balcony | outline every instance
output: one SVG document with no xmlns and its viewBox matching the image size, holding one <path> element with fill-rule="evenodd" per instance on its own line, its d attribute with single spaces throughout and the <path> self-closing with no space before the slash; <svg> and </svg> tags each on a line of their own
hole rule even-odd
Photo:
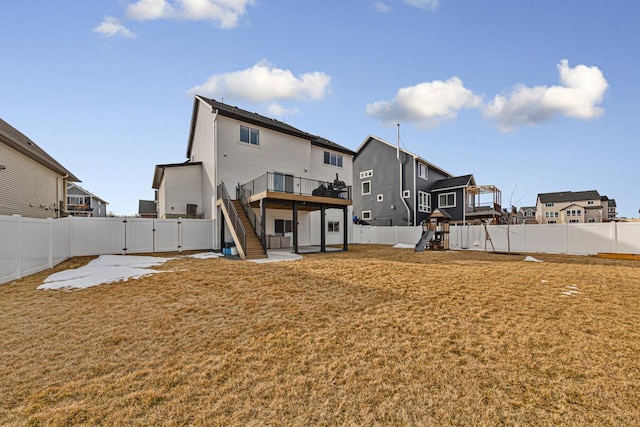
<svg viewBox="0 0 640 427">
<path fill-rule="evenodd" d="M 284 174 L 268 172 L 253 180 L 238 187 L 236 198 L 245 199 L 252 205 L 266 198 L 271 207 L 292 201 L 302 202 L 300 208 L 302 209 L 309 204 L 309 206 L 320 204 L 338 206 L 351 206 L 352 187 L 337 179 L 332 182 L 305 178 Z"/>
</svg>

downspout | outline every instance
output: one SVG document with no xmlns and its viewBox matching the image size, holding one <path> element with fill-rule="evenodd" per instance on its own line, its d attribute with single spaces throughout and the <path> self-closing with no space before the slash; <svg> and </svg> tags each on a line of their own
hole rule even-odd
<svg viewBox="0 0 640 427">
<path fill-rule="evenodd" d="M 414 213 L 413 220 L 413 224 L 417 226 L 417 204 L 418 202 L 417 195 L 418 197 L 417 188 L 416 164 L 417 158 L 414 154 L 413 159 L 413 200 L 412 198 L 414 207 L 413 212 Z"/>
<path fill-rule="evenodd" d="M 68 176 L 68 172 L 64 177 L 58 178 L 63 180 L 62 182 L 63 188 L 62 188 L 64 200 L 63 198 L 63 206 L 66 206 L 66 187 L 64 184 L 64 180 L 67 179 L 69 175 Z M 60 187 L 56 184 L 56 205 L 58 205 L 60 201 L 59 195 L 59 191 Z M 56 210 L 54 206 L 55 211 L 57 211 L 57 218 L 61 218 L 61 208 L 62 207 L 58 206 Z"/>
<path fill-rule="evenodd" d="M 397 124 L 397 158 L 399 165 L 399 174 L 400 180 L 399 184 L 400 190 L 400 199 L 404 205 L 407 211 L 407 225 L 411 225 L 411 212 L 409 207 L 403 197 L 403 164 L 400 158 L 400 150 L 399 146 L 400 140 L 400 124 Z"/>
</svg>

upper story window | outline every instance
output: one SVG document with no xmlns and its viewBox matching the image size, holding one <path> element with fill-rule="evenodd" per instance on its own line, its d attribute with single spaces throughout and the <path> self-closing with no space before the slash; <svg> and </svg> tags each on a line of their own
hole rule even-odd
<svg viewBox="0 0 640 427">
<path fill-rule="evenodd" d="M 554 203 L 552 202 L 548 202 L 544 205 L 547 207 L 553 207 L 554 205 Z"/>
<path fill-rule="evenodd" d="M 368 178 L 373 176 L 373 170 L 368 170 L 360 172 L 360 179 Z"/>
<path fill-rule="evenodd" d="M 592 200 L 590 200 L 586 203 L 589 205 L 593 205 L 594 203 L 594 201 Z"/>
<path fill-rule="evenodd" d="M 367 195 L 371 194 L 371 181 L 366 181 L 362 182 L 362 192 L 361 190 L 362 195 Z"/>
<path fill-rule="evenodd" d="M 260 130 L 241 125 L 240 128 L 240 141 L 246 143 L 254 145 L 259 145 L 259 131 Z"/>
<path fill-rule="evenodd" d="M 581 216 L 581 210 L 579 209 L 575 210 L 575 209 L 573 210 L 567 210 L 567 216 Z"/>
<path fill-rule="evenodd" d="M 456 194 L 454 193 L 443 193 L 445 194 L 440 194 L 438 197 L 438 207 L 443 208 L 448 208 L 455 207 L 456 205 Z"/>
<path fill-rule="evenodd" d="M 530 210 L 528 210 L 525 212 L 525 216 L 528 217 L 532 217 L 534 216 L 534 212 Z"/>
<path fill-rule="evenodd" d="M 418 163 L 418 176 L 424 179 L 428 179 L 428 170 L 427 165 L 422 163 Z"/>
<path fill-rule="evenodd" d="M 421 212 L 430 213 L 431 211 L 431 196 L 430 194 L 425 192 L 419 191 L 418 194 L 418 211 Z"/>
<path fill-rule="evenodd" d="M 338 167 L 342 167 L 343 165 L 343 157 L 342 155 L 325 151 L 324 154 L 324 164 L 325 164 Z"/>
</svg>

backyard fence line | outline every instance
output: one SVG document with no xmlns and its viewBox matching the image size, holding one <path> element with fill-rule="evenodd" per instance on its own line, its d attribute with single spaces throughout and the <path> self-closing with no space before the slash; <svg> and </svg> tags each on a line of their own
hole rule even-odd
<svg viewBox="0 0 640 427">
<path fill-rule="evenodd" d="M 462 225 L 450 227 L 449 240 L 449 249 L 464 250 L 483 250 L 504 252 L 508 251 L 515 252 L 549 253 L 585 255 L 594 255 L 598 253 L 640 253 L 640 222 L 610 222 L 608 223 L 559 224 L 488 225 L 486 229 L 481 225 Z M 414 244 L 418 242 L 422 232 L 422 226 L 374 226 L 352 225 L 351 243 L 369 243 L 394 245 L 399 243 Z"/>
<path fill-rule="evenodd" d="M 63 261 L 74 256 L 81 256 L 165 252 L 179 252 L 185 250 L 210 250 L 214 248 L 213 241 L 214 221 L 198 219 L 162 219 L 125 217 L 121 218 L 90 218 L 70 217 L 58 219 L 37 219 L 23 217 L 19 215 L 7 216 L 0 215 L 0 284 L 51 268 Z"/>
</svg>

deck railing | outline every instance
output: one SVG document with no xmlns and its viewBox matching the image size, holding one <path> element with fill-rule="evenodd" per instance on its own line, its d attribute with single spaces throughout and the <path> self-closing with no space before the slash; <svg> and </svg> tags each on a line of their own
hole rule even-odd
<svg viewBox="0 0 640 427">
<path fill-rule="evenodd" d="M 223 181 L 217 188 L 217 193 L 219 198 L 223 203 L 229 216 L 232 225 L 240 242 L 239 242 L 244 253 L 246 253 L 246 238 L 247 234 L 246 230 L 236 209 L 231 199 L 224 183 Z"/>
<path fill-rule="evenodd" d="M 265 191 L 269 191 L 323 197 L 346 199 L 350 200 L 352 188 L 341 181 L 337 179 L 333 181 L 324 181 L 305 178 L 284 174 L 268 172 L 246 184 L 239 186 L 245 196 L 248 197 Z"/>
</svg>

